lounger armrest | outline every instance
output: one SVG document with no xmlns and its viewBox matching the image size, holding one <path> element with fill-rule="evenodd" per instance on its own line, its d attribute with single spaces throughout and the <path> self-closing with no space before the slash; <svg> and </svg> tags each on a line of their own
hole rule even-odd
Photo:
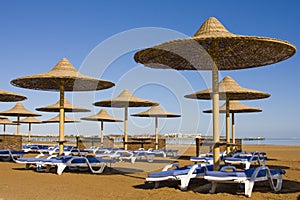
<svg viewBox="0 0 300 200">
<path fill-rule="evenodd" d="M 167 171 L 169 168 L 176 167 L 177 170 L 179 168 L 179 164 L 175 163 L 168 165 L 164 167 L 162 171 Z"/>
<path fill-rule="evenodd" d="M 224 166 L 219 170 L 221 171 L 225 171 L 229 170 L 236 171 L 236 167 L 234 166 Z"/>
</svg>

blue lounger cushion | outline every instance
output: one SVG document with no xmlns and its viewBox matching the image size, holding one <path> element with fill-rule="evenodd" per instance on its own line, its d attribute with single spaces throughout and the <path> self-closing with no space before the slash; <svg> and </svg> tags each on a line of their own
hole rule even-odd
<svg viewBox="0 0 300 200">
<path fill-rule="evenodd" d="M 180 168 L 177 169 L 164 171 L 160 172 L 156 172 L 148 174 L 148 177 L 151 178 L 156 178 L 170 176 L 174 176 L 183 175 L 187 174 L 190 170 L 192 166 L 188 166 Z M 203 167 L 199 167 L 195 169 L 194 173 L 196 174 L 205 173 L 206 169 Z M 209 170 L 213 170 L 213 165 L 207 165 L 207 169 Z"/>
<path fill-rule="evenodd" d="M 244 171 L 235 171 L 231 172 L 217 171 L 208 171 L 206 172 L 206 176 L 223 177 L 246 177 L 250 178 L 254 172 L 256 168 L 251 168 Z M 271 175 L 280 174 L 284 174 L 286 173 L 285 170 L 281 169 L 270 169 L 270 171 Z M 262 177 L 266 176 L 266 170 L 260 170 L 257 176 L 258 177 Z"/>
</svg>

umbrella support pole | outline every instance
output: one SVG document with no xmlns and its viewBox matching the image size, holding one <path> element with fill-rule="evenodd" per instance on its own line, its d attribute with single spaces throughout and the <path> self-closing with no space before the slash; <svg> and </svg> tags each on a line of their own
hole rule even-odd
<svg viewBox="0 0 300 200">
<path fill-rule="evenodd" d="M 17 135 L 21 134 L 20 133 L 20 117 L 18 114 L 17 119 Z"/>
<path fill-rule="evenodd" d="M 128 143 L 127 145 L 128 141 L 128 131 L 127 133 L 128 129 L 127 131 L 128 127 L 128 107 L 125 107 L 124 110 L 125 110 L 124 117 L 125 117 L 124 124 L 124 149 L 127 150 L 128 148 Z"/>
<path fill-rule="evenodd" d="M 4 136 L 6 133 L 6 125 L 4 123 L 3 132 Z"/>
<path fill-rule="evenodd" d="M 158 147 L 158 117 L 155 117 L 155 148 L 157 151 Z"/>
<path fill-rule="evenodd" d="M 218 144 L 220 140 L 219 135 L 219 90 L 218 73 L 218 69 L 216 65 L 213 65 L 212 68 L 212 79 L 213 103 L 213 140 L 215 144 Z M 219 170 L 220 164 L 220 149 L 219 145 L 215 145 L 213 149 L 213 156 L 214 170 Z"/>
<path fill-rule="evenodd" d="M 31 138 L 30 140 L 31 134 L 31 123 L 29 123 L 29 127 L 28 136 L 28 143 L 30 143 L 30 142 Z"/>
<path fill-rule="evenodd" d="M 232 130 L 232 143 L 235 144 L 235 124 L 234 113 L 232 113 L 232 125 L 231 130 L 232 128 L 231 132 Z M 233 150 L 235 148 L 233 145 Z"/>
<path fill-rule="evenodd" d="M 230 109 L 229 111 L 230 107 L 230 102 L 228 97 L 226 97 L 226 138 L 227 146 L 226 150 L 227 156 L 230 152 L 230 145 L 229 147 L 230 139 Z"/>
<path fill-rule="evenodd" d="M 101 121 L 101 125 L 100 130 L 101 128 L 100 137 L 101 148 L 103 148 L 103 132 L 104 126 L 103 128 L 104 124 L 102 119 Z"/>
<path fill-rule="evenodd" d="M 60 105 L 59 122 L 59 155 L 63 155 L 64 151 L 64 120 L 65 116 L 64 109 L 64 85 L 63 80 L 60 84 Z"/>
</svg>

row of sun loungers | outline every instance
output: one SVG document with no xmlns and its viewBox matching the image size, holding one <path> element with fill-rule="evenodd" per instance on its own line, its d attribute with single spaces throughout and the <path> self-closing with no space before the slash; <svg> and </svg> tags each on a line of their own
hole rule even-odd
<svg viewBox="0 0 300 200">
<path fill-rule="evenodd" d="M 24 156 L 25 152 L 19 151 L 2 150 L 0 150 L 0 151 L 0 160 L 5 161 L 11 161 L 11 160 L 19 158 Z"/>
<path fill-rule="evenodd" d="M 63 156 L 59 157 L 37 158 L 20 158 L 14 161 L 17 163 L 26 165 L 26 169 L 28 169 L 32 166 L 35 166 L 37 171 L 42 171 L 43 169 L 47 172 L 51 171 L 49 170 L 55 167 L 57 175 L 61 175 L 66 168 L 70 170 L 80 170 L 78 171 L 89 170 L 94 174 L 98 174 L 102 173 L 108 162 L 113 162 L 111 161 L 103 160 L 99 158 L 93 157 L 89 157 L 69 156 Z"/>
<path fill-rule="evenodd" d="M 260 165 L 265 164 L 267 158 L 265 153 L 263 152 L 253 152 L 249 153 L 245 152 L 238 152 L 232 155 L 233 156 L 228 156 L 227 157 L 226 152 L 221 152 L 220 155 L 220 159 L 222 162 L 223 160 L 225 164 L 230 165 L 243 165 L 244 167 L 244 169 L 249 169 L 251 165 L 251 164 L 255 164 Z M 211 153 L 207 153 L 209 154 L 203 154 L 197 157 L 191 157 L 190 160 L 194 162 L 210 163 L 211 165 L 213 162 L 213 158 Z"/>
<path fill-rule="evenodd" d="M 190 161 L 197 162 L 202 162 L 202 164 L 196 164 L 189 166 L 181 167 L 177 164 L 167 165 L 161 172 L 157 172 L 149 173 L 146 179 L 147 182 L 154 182 L 154 186 L 156 189 L 161 181 L 172 180 L 179 180 L 181 184 L 180 186 L 181 190 L 186 190 L 188 186 L 190 179 L 195 178 L 202 178 L 212 183 L 210 193 L 216 193 L 217 183 L 234 183 L 243 184 L 245 191 L 245 195 L 250 198 L 253 188 L 255 182 L 268 181 L 271 189 L 274 191 L 279 191 L 282 186 L 282 175 L 285 174 L 285 171 L 281 169 L 269 169 L 265 164 L 267 158 L 265 153 L 257 152 L 245 153 L 247 152 L 240 152 L 235 154 L 231 157 L 226 157 L 226 152 L 220 153 L 220 158 L 224 161 L 225 165 L 221 165 L 220 170 L 218 171 L 213 171 L 212 158 L 210 154 L 201 155 L 198 157 L 191 157 Z M 243 164 L 246 168 L 243 170 L 237 170 L 235 166 L 228 166 L 234 164 Z M 250 165 L 255 163 L 259 165 L 259 166 L 255 168 L 250 168 Z"/>
<path fill-rule="evenodd" d="M 265 153 L 259 152 L 239 152 L 230 157 L 226 156 L 226 152 L 220 152 L 220 158 L 224 163 L 217 172 L 213 170 L 212 157 L 210 153 L 201 155 L 198 157 L 191 157 L 190 161 L 203 163 L 199 164 L 194 164 L 189 166 L 181 167 L 177 164 L 171 164 L 166 166 L 159 172 L 149 173 L 146 182 L 154 182 L 154 187 L 157 188 L 160 182 L 170 180 L 180 181 L 180 186 L 181 190 L 187 190 L 190 180 L 196 178 L 202 178 L 212 183 L 210 193 L 216 193 L 218 183 L 235 183 L 243 185 L 245 195 L 250 198 L 255 182 L 268 181 L 271 189 L 278 192 L 282 186 L 282 176 L 286 172 L 281 169 L 270 169 L 265 165 L 267 157 Z M 84 171 L 88 170 L 92 173 L 97 174 L 101 174 L 107 165 L 117 162 L 129 162 L 133 163 L 139 159 L 143 159 L 148 162 L 153 162 L 156 156 L 167 157 L 169 152 L 162 150 L 147 150 L 141 149 L 133 151 L 118 149 L 109 149 L 97 148 L 97 150 L 88 149 L 83 152 L 87 154 L 73 155 L 56 156 L 54 153 L 45 157 L 46 154 L 41 154 L 34 158 L 23 158 L 24 152 L 19 152 L 7 150 L 0 150 L 0 159 L 5 161 L 12 160 L 20 164 L 25 164 L 25 168 L 28 169 L 34 166 L 37 171 L 44 171 L 48 172 L 54 168 L 59 176 L 67 169 L 71 171 Z M 233 165 L 240 165 L 244 165 L 244 170 L 238 169 Z M 172 151 L 171 156 L 177 155 L 178 151 Z M 256 168 L 250 168 L 252 164 L 258 164 Z"/>
</svg>

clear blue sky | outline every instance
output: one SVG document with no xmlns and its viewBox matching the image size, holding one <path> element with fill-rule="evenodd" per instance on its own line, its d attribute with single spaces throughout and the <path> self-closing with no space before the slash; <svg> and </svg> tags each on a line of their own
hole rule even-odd
<svg viewBox="0 0 300 200">
<path fill-rule="evenodd" d="M 74 104 L 88 107 L 92 109 L 92 113 L 67 115 L 76 119 L 98 112 L 100 108 L 91 106 L 93 102 L 114 97 L 121 91 L 127 88 L 133 91 L 139 97 L 160 102 L 161 106 L 171 112 L 183 114 L 181 119 L 160 120 L 160 133 L 180 132 L 187 133 L 202 133 L 206 135 L 211 135 L 211 114 L 202 114 L 202 110 L 211 108 L 211 101 L 196 101 L 182 98 L 186 94 L 209 87 L 210 72 L 180 72 L 165 70 L 155 70 L 146 68 L 134 62 L 133 55 L 139 49 L 172 39 L 181 37 L 192 36 L 207 18 L 213 16 L 219 19 L 230 32 L 245 35 L 253 35 L 270 37 L 287 40 L 296 46 L 300 47 L 300 14 L 299 10 L 300 4 L 297 0 L 277 1 L 261 1 L 257 0 L 245 1 L 176 1 L 172 0 L 160 1 L 156 0 L 148 1 L 95 1 L 64 0 L 42 1 L 37 0 L 15 1 L 2 0 L 0 4 L 0 45 L 1 89 L 27 95 L 28 99 L 22 103 L 32 112 L 38 107 L 51 104 L 58 100 L 58 92 L 37 91 L 13 87 L 9 82 L 14 78 L 40 73 L 48 71 L 63 57 L 68 58 L 75 67 L 83 73 L 116 83 L 116 87 L 107 90 L 89 93 L 65 94 Z M 300 125 L 299 121 L 300 109 L 299 78 L 300 70 L 299 66 L 300 60 L 297 52 L 293 57 L 285 61 L 265 67 L 245 70 L 220 72 L 220 78 L 228 75 L 232 77 L 241 85 L 248 88 L 260 90 L 272 94 L 271 98 L 264 100 L 242 102 L 248 105 L 263 109 L 263 113 L 257 114 L 239 114 L 236 119 L 237 137 L 255 136 L 276 137 L 300 137 Z M 130 134 L 145 133 L 154 133 L 153 120 L 145 118 L 130 118 L 129 129 Z M 95 123 L 89 122 L 83 122 L 75 126 L 71 124 L 66 125 L 66 134 L 96 135 L 99 129 Z M 58 125 L 33 125 L 33 134 L 58 134 Z M 122 124 L 107 124 L 105 126 L 105 133 L 122 133 Z M 123 118 L 122 109 L 113 109 L 107 108 L 108 112 L 119 118 Z M 12 107 L 15 103 L 0 103 L 0 110 L 4 111 Z M 131 108 L 130 114 L 143 111 L 147 108 Z M 40 119 L 44 120 L 55 116 L 47 112 Z M 21 129 L 22 133 L 27 133 L 27 125 L 22 125 Z M 16 128 L 10 127 L 7 132 L 14 132 Z M 225 126 L 222 121 L 221 127 Z"/>
</svg>

